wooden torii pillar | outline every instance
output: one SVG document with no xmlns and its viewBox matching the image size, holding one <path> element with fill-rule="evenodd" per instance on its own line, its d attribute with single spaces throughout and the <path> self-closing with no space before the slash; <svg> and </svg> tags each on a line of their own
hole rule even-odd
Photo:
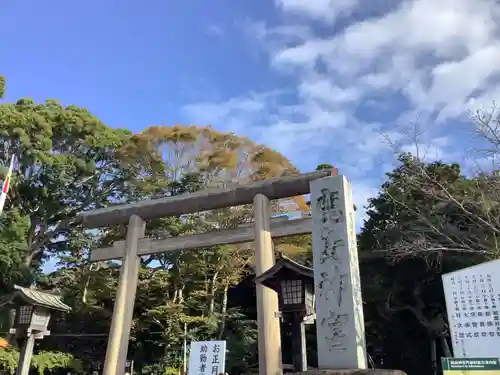
<svg viewBox="0 0 500 375">
<path fill-rule="evenodd" d="M 117 242 L 112 248 L 92 250 L 90 260 L 122 259 L 122 263 L 103 371 L 103 375 L 121 375 L 124 368 L 127 354 L 141 256 L 175 249 L 192 248 L 221 244 L 239 243 L 255 240 L 256 262 L 257 277 L 275 264 L 271 238 L 311 232 L 310 219 L 284 221 L 278 225 L 270 225 L 269 200 L 308 194 L 310 190 L 310 182 L 336 173 L 336 169 L 313 172 L 296 176 L 269 179 L 248 185 L 242 185 L 227 189 L 205 190 L 190 194 L 115 206 L 81 213 L 82 223 L 87 229 L 119 224 L 128 224 L 126 242 Z M 192 236 L 171 238 L 163 240 L 150 240 L 144 238 L 146 220 L 163 217 L 174 216 L 251 203 L 254 205 L 254 228 L 239 228 Z M 277 296 L 275 291 L 257 285 L 258 328 L 259 346 L 259 374 L 264 375 L 281 375 L 281 346 Z"/>
</svg>

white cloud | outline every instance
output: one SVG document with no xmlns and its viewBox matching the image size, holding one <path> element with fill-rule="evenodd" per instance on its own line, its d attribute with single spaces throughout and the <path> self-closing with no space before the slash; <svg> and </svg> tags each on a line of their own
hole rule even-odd
<svg viewBox="0 0 500 375">
<path fill-rule="evenodd" d="M 224 35 L 224 31 L 220 26 L 213 24 L 207 28 L 207 33 L 210 35 L 218 37 L 222 37 Z"/>
<path fill-rule="evenodd" d="M 252 36 L 268 59 L 270 69 L 289 80 L 285 91 L 280 88 L 270 93 L 243 93 L 238 97 L 215 103 L 198 103 L 185 108 L 192 118 L 247 135 L 282 152 L 305 170 L 323 162 L 333 163 L 357 185 L 360 196 L 372 194 L 387 168 L 393 164 L 394 148 L 383 141 L 382 132 L 398 143 L 399 150 L 416 151 L 407 126 L 418 120 L 428 131 L 419 150 L 426 158 L 451 160 L 465 154 L 470 134 L 460 130 L 459 124 L 466 120 L 472 106 L 489 104 L 500 97 L 500 38 L 499 34 L 500 4 L 493 0 L 404 0 L 396 3 L 392 0 L 372 0 L 381 7 L 375 12 L 368 12 L 366 3 L 358 0 L 275 0 L 276 8 L 284 15 L 282 24 L 270 24 L 265 20 L 245 24 L 247 34 Z"/>
<path fill-rule="evenodd" d="M 313 19 L 322 20 L 330 23 L 341 16 L 349 16 L 358 4 L 360 0 L 276 0 L 276 4 L 282 9 L 287 12 L 291 12 L 295 14 L 313 18 Z"/>
<path fill-rule="evenodd" d="M 319 102 L 331 104 L 352 102 L 358 99 L 362 95 L 357 88 L 347 88 L 343 89 L 329 81 L 322 78 L 322 77 L 315 78 L 317 79 L 305 81 L 299 84 L 298 90 L 301 95 L 307 99 L 317 100 Z"/>
</svg>

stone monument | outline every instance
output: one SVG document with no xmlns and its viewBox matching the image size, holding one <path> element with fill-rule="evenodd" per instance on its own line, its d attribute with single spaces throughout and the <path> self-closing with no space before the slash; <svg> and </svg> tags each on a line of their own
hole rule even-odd
<svg viewBox="0 0 500 375">
<path fill-rule="evenodd" d="M 340 175 L 313 180 L 310 184 L 312 216 L 313 220 L 312 237 L 314 277 L 315 290 L 318 363 L 319 369 L 302 372 L 302 374 L 345 375 L 363 374 L 378 375 L 404 375 L 402 371 L 381 369 L 367 369 L 367 357 L 359 265 L 356 237 L 355 219 L 351 185 L 344 176 Z"/>
<path fill-rule="evenodd" d="M 340 175 L 311 181 L 311 201 L 313 224 L 313 234 L 312 238 L 316 304 L 318 363 L 320 369 L 344 368 L 349 369 L 367 369 L 363 309 L 362 304 L 359 265 L 357 250 L 354 211 L 351 186 L 344 176 Z"/>
</svg>

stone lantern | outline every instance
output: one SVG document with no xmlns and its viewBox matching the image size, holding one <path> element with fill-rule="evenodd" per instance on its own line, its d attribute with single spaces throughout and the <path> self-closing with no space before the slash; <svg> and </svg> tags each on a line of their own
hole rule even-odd
<svg viewBox="0 0 500 375">
<path fill-rule="evenodd" d="M 275 265 L 262 274 L 255 278 L 255 282 L 259 283 L 276 291 L 278 295 L 280 313 L 283 322 L 291 323 L 292 329 L 292 339 L 294 371 L 297 372 L 307 371 L 307 363 L 305 339 L 305 324 L 314 322 L 315 314 L 314 283 L 313 269 L 300 264 L 283 255 L 281 255 Z"/>
<path fill-rule="evenodd" d="M 27 375 L 29 372 L 30 364 L 34 346 L 35 339 L 40 339 L 51 333 L 47 329 L 52 311 L 59 311 L 68 312 L 72 309 L 61 301 L 61 297 L 48 293 L 28 288 L 21 287 L 16 285 L 15 290 L 11 295 L 4 297 L 0 303 L 0 307 L 10 307 L 14 318 L 14 326 L 10 329 L 9 333 L 15 336 L 20 344 L 21 351 L 16 375 Z"/>
</svg>

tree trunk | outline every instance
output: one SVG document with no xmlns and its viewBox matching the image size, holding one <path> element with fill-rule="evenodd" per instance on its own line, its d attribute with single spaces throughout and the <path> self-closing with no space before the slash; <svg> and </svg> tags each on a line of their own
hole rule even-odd
<svg viewBox="0 0 500 375">
<path fill-rule="evenodd" d="M 33 244 L 35 236 L 36 223 L 36 219 L 32 216 L 30 216 L 30 228 L 28 229 L 26 241 L 27 247 L 27 252 L 23 259 L 23 264 L 28 267 L 30 266 L 33 259 Z"/>
<path fill-rule="evenodd" d="M 29 251 L 28 254 L 25 255 L 23 260 L 23 264 L 29 268 L 33 260 L 34 254 L 33 252 Z"/>
<path fill-rule="evenodd" d="M 186 285 L 182 285 L 182 287 L 178 289 L 178 304 L 183 304 L 184 302 L 184 297 L 183 293 L 185 286 Z"/>
<path fill-rule="evenodd" d="M 23 260 L 24 265 L 29 267 L 32 263 L 36 255 L 38 255 L 42 252 L 41 247 L 42 242 L 43 244 L 43 237 L 48 229 L 47 218 L 40 218 L 32 216 L 30 218 L 31 225 L 28 231 L 26 240 L 28 251 Z"/>
<path fill-rule="evenodd" d="M 204 277 L 204 291 L 205 295 L 206 303 L 203 308 L 201 312 L 201 316 L 204 317 L 208 314 L 209 316 L 209 306 L 210 298 L 209 300 L 210 290 L 210 280 L 205 272 Z"/>
<path fill-rule="evenodd" d="M 87 275 L 85 279 L 85 281 L 82 292 L 82 302 L 83 304 L 87 304 L 88 296 L 88 289 L 90 282 L 90 275 Z"/>
<path fill-rule="evenodd" d="M 209 295 L 208 294 L 209 301 L 208 306 L 209 304 L 209 309 L 208 316 L 212 316 L 214 312 L 215 308 L 215 300 L 216 288 L 216 284 L 218 273 L 216 271 L 212 277 L 210 284 L 210 288 Z"/>
<path fill-rule="evenodd" d="M 228 293 L 229 285 L 227 282 L 225 286 L 224 286 L 222 299 L 221 306 L 221 319 L 219 327 L 218 338 L 220 341 L 223 337 L 226 323 L 227 313 Z"/>
</svg>

